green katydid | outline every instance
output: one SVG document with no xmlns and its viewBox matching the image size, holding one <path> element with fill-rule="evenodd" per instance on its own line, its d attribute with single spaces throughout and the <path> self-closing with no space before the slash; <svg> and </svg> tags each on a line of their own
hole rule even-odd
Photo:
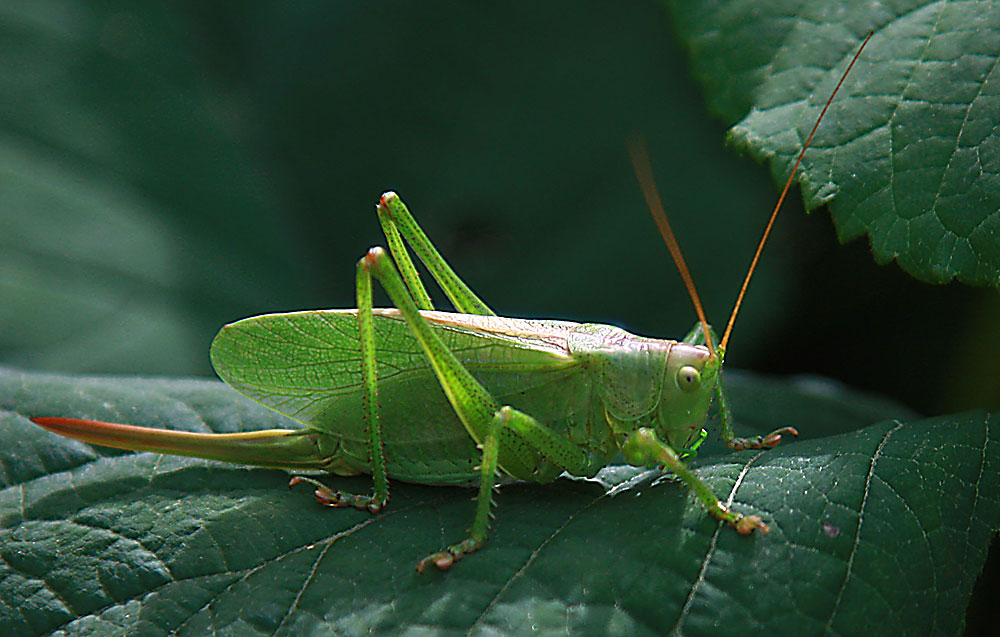
<svg viewBox="0 0 1000 637">
<path fill-rule="evenodd" d="M 699 322 L 684 341 L 648 339 L 605 325 L 498 317 L 462 281 L 439 254 L 395 193 L 384 193 L 376 208 L 389 248 L 374 247 L 357 263 L 357 309 L 308 311 L 251 317 L 223 327 L 212 343 L 211 358 L 218 375 L 235 390 L 305 425 L 302 429 L 279 429 L 233 434 L 199 434 L 66 418 L 33 418 L 37 424 L 56 433 L 94 444 L 293 470 L 321 470 L 340 475 L 372 474 L 373 493 L 363 495 L 335 492 L 312 477 L 294 476 L 290 484 L 309 483 L 321 504 L 379 512 L 389 501 L 388 479 L 425 484 L 478 486 L 474 519 L 468 537 L 419 561 L 417 571 L 431 564 L 443 569 L 483 546 L 488 534 L 495 486 L 501 478 L 547 482 L 564 473 L 592 477 L 621 451 L 630 465 L 660 465 L 689 485 L 711 516 L 745 534 L 769 530 L 759 516 L 730 511 L 681 460 L 700 444 L 712 399 L 718 399 L 723 441 L 732 449 L 770 448 L 795 429 L 785 426 L 763 437 L 736 438 L 721 376 L 725 350 L 743 297 L 780 207 L 824 114 L 871 35 L 854 56 L 813 126 L 767 224 L 721 340 L 716 344 L 690 275 L 662 208 L 642 146 L 633 147 L 633 160 L 647 202 L 692 298 Z M 456 313 L 435 311 L 405 246 L 406 241 L 453 304 Z M 395 308 L 372 308 L 372 277 L 381 282 Z"/>
</svg>

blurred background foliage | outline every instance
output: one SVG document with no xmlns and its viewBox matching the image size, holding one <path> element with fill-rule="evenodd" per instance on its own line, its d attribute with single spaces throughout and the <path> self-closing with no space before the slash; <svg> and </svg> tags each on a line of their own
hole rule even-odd
<svg viewBox="0 0 1000 637">
<path fill-rule="evenodd" d="M 648 1 L 519 3 L 497 7 L 468 3 L 228 2 L 22 1 L 0 5 L 0 355 L 4 364 L 68 372 L 210 376 L 208 345 L 220 325 L 246 316 L 288 310 L 354 306 L 354 264 L 369 246 L 382 242 L 373 204 L 386 188 L 398 191 L 457 270 L 499 314 L 615 323 L 645 336 L 682 337 L 696 318 L 643 203 L 626 155 L 625 141 L 633 132 L 645 136 L 665 201 L 712 321 L 723 324 L 777 191 L 765 170 L 722 146 L 728 122 L 712 119 L 664 7 Z M 793 190 L 746 302 L 730 348 L 729 364 L 762 372 L 821 374 L 901 401 L 926 414 L 1000 405 L 1000 299 L 994 290 L 918 284 L 894 266 L 875 266 L 864 240 L 838 246 L 827 213 L 807 215 Z"/>
</svg>

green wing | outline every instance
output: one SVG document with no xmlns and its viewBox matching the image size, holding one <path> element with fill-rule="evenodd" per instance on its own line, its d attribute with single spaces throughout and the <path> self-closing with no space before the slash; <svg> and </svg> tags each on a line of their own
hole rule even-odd
<svg viewBox="0 0 1000 637">
<path fill-rule="evenodd" d="M 315 311 L 263 315 L 242 320 L 222 328 L 210 347 L 212 363 L 219 376 L 237 391 L 306 425 L 323 420 L 337 402 L 360 400 L 361 390 L 360 358 L 355 310 L 319 310 Z M 544 382 L 548 372 L 562 371 L 577 365 L 566 348 L 564 335 L 578 324 L 558 321 L 538 321 L 435 312 L 423 312 L 435 331 L 474 375 L 489 375 L 490 390 L 498 397 Z M 433 374 L 419 346 L 398 311 L 390 309 L 374 309 L 379 391 L 383 402 L 422 398 L 396 395 L 415 381 L 432 378 Z"/>
</svg>

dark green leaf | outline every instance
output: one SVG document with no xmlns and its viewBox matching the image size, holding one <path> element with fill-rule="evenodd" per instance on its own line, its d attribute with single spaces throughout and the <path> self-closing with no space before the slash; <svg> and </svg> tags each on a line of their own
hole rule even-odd
<svg viewBox="0 0 1000 637">
<path fill-rule="evenodd" d="M 808 432 L 817 418 L 838 425 L 843 434 L 785 444 L 773 450 L 711 456 L 695 462 L 697 473 L 739 510 L 760 513 L 772 526 L 771 534 L 743 537 L 714 523 L 678 482 L 655 471 L 611 466 L 597 480 L 508 485 L 500 494 L 494 534 L 484 549 L 443 572 L 414 573 L 416 560 L 463 535 L 472 517 L 471 491 L 393 484 L 391 506 L 381 515 L 317 507 L 306 490 L 286 491 L 286 474 L 189 459 L 98 449 L 51 435 L 28 422 L 27 416 L 53 415 L 100 418 L 161 427 L 225 431 L 291 424 L 215 382 L 47 376 L 6 370 L 0 374 L 3 489 L 0 493 L 0 633 L 14 635 L 63 630 L 72 635 L 99 632 L 297 634 L 313 631 L 355 634 L 421 628 L 440 631 L 522 633 L 530 630 L 638 634 L 818 633 L 871 634 L 891 625 L 896 633 L 955 633 L 961 630 L 970 592 L 997 526 L 998 452 L 994 417 L 982 411 L 908 423 L 891 419 L 851 432 L 891 406 L 829 385 L 785 383 L 784 399 L 766 410 L 749 398 L 779 382 L 740 378 L 747 419 L 776 419 Z M 370 488 L 366 478 L 329 480 L 332 485 L 362 492 Z"/>
<path fill-rule="evenodd" d="M 261 163 L 248 144 L 237 96 L 223 97 L 220 78 L 209 75 L 198 58 L 200 44 L 189 16 L 175 9 L 150 4 L 69 2 L 64 4 L 30 3 L 0 7 L 0 34 L 4 42 L 0 90 L 5 96 L 0 128 L 0 271 L 0 346 L 5 362 L 60 369 L 175 374 L 207 371 L 207 337 L 225 318 L 252 311 L 241 300 L 259 294 L 262 282 L 293 293 L 303 280 L 300 261 L 288 247 L 288 223 L 267 211 L 273 204 L 266 184 L 253 178 Z M 250 234 L 233 221 L 240 216 L 255 220 Z"/>
<path fill-rule="evenodd" d="M 839 0 L 820 3 L 763 3 L 749 0 L 708 3 L 671 2 L 679 32 L 690 48 L 696 75 L 705 86 L 712 109 L 729 121 L 741 120 L 730 132 L 731 142 L 762 160 L 770 160 L 774 177 L 783 183 L 820 109 L 867 33 L 875 33 L 826 117 L 806 155 L 800 177 L 808 209 L 828 204 L 842 242 L 867 233 L 877 262 L 897 261 L 907 272 L 927 282 L 942 283 L 955 278 L 968 283 L 1000 287 L 1000 84 L 997 70 L 1000 57 L 1000 5 L 993 2 L 947 2 L 916 0 L 888 4 Z"/>
</svg>

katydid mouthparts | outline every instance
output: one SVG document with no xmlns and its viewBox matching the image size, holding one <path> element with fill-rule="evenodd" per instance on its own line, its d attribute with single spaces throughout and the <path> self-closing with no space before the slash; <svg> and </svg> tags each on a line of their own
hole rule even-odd
<svg viewBox="0 0 1000 637">
<path fill-rule="evenodd" d="M 229 434 L 188 433 L 70 418 L 32 418 L 36 424 L 61 435 L 97 445 L 202 458 L 293 471 L 323 471 L 339 475 L 371 474 L 374 488 L 369 495 L 334 491 L 311 476 L 295 475 L 289 484 L 309 484 L 320 504 L 379 512 L 389 501 L 389 479 L 429 485 L 478 486 L 474 516 L 468 537 L 418 561 L 418 572 L 432 564 L 442 570 L 485 544 L 497 485 L 502 478 L 547 483 L 564 474 L 592 477 L 621 452 L 628 464 L 661 466 L 686 483 L 711 516 L 745 534 L 770 530 L 760 517 L 730 510 L 682 461 L 703 441 L 710 404 L 717 399 L 723 441 L 732 449 L 770 448 L 797 430 L 786 426 L 762 437 L 736 438 L 721 376 L 726 347 L 743 297 L 775 219 L 814 134 L 835 95 L 872 34 L 868 35 L 844 72 L 812 128 L 769 219 L 721 339 L 717 344 L 657 193 L 643 147 L 631 147 L 634 166 L 648 204 L 694 303 L 699 322 L 684 341 L 644 338 L 609 325 L 498 317 L 451 269 L 394 192 L 383 193 L 376 208 L 389 250 L 374 246 L 356 264 L 356 309 L 320 310 L 254 316 L 223 327 L 211 344 L 211 361 L 219 377 L 238 392 L 304 425 L 301 429 L 277 429 Z M 435 311 L 404 242 L 413 250 L 454 306 L 455 312 Z M 373 308 L 372 278 L 384 287 L 394 308 Z"/>
</svg>

